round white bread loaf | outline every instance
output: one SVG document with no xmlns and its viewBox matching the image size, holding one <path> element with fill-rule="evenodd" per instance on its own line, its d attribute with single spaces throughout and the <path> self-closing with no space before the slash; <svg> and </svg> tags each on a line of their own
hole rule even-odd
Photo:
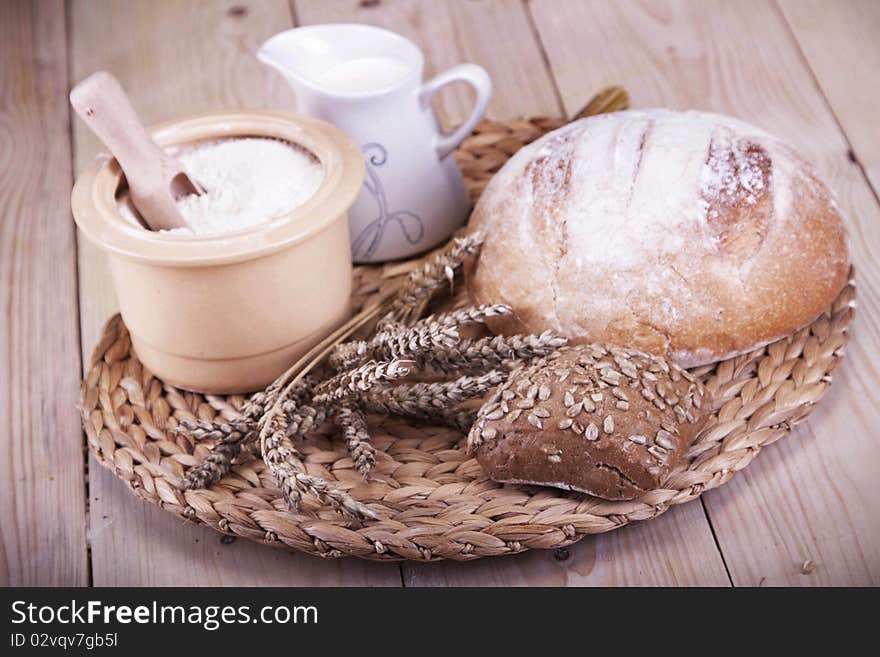
<svg viewBox="0 0 880 657">
<path fill-rule="evenodd" d="M 845 228 L 832 194 L 805 159 L 785 143 L 742 121 L 720 115 L 659 110 L 619 112 L 580 120 L 556 130 L 517 152 L 487 186 L 472 216 L 469 227 L 484 234 L 485 244 L 468 274 L 468 286 L 475 303 L 507 303 L 514 312 L 489 324 L 497 332 L 538 332 L 549 328 L 578 342 L 606 342 L 666 356 L 685 368 L 733 356 L 780 338 L 809 323 L 828 307 L 848 278 L 848 261 Z"/>
</svg>

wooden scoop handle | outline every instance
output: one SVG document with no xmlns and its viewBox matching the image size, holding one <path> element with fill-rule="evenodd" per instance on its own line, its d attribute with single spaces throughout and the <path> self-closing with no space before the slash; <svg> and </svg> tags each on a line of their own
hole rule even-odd
<svg viewBox="0 0 880 657">
<path fill-rule="evenodd" d="M 186 225 L 174 202 L 170 186 L 172 180 L 184 171 L 180 163 L 156 144 L 143 125 L 118 80 L 108 72 L 98 71 L 76 85 L 70 93 L 70 102 L 79 116 L 100 139 L 116 158 L 125 173 L 135 206 L 153 230 L 181 227 Z"/>
</svg>

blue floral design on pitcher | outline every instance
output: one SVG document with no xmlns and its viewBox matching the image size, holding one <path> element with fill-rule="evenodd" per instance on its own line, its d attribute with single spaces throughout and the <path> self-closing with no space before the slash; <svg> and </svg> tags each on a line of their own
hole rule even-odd
<svg viewBox="0 0 880 657">
<path fill-rule="evenodd" d="M 368 143 L 361 149 L 367 157 L 366 176 L 364 187 L 376 201 L 378 216 L 363 229 L 352 242 L 352 253 L 355 258 L 370 259 L 379 247 L 386 230 L 390 225 L 395 224 L 409 243 L 415 245 L 424 237 L 424 227 L 421 218 L 414 213 L 406 210 L 389 212 L 384 188 L 375 169 L 385 164 L 388 158 L 387 150 L 380 143 Z"/>
</svg>

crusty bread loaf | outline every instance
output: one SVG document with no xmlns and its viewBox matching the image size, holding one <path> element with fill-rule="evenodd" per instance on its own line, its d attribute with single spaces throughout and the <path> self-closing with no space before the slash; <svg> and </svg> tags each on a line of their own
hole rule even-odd
<svg viewBox="0 0 880 657">
<path fill-rule="evenodd" d="M 469 448 L 489 476 L 499 482 L 539 484 L 589 493 L 608 500 L 628 500 L 660 486 L 690 445 L 705 420 L 711 399 L 697 379 L 660 358 L 631 350 L 589 345 L 562 348 L 543 361 L 515 372 L 481 409 L 469 435 Z"/>
<path fill-rule="evenodd" d="M 516 153 L 487 186 L 471 218 L 470 227 L 483 233 L 486 242 L 468 277 L 469 290 L 476 303 L 508 303 L 514 312 L 489 324 L 494 331 L 506 333 L 535 332 L 551 329 L 576 341 L 621 344 L 664 356 L 685 367 L 713 362 L 778 339 L 809 323 L 831 303 L 847 279 L 848 259 L 844 226 L 832 195 L 803 157 L 779 140 L 739 120 L 707 113 L 654 110 L 621 112 L 580 120 L 554 131 Z"/>
</svg>

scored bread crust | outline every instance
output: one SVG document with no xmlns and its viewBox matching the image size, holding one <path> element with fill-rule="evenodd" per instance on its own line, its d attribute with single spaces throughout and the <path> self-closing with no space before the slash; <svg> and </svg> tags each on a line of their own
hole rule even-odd
<svg viewBox="0 0 880 657">
<path fill-rule="evenodd" d="M 619 112 L 571 122 L 518 151 L 487 186 L 470 220 L 470 229 L 484 234 L 482 253 L 468 270 L 467 284 L 475 303 L 508 303 L 514 312 L 489 322 L 495 333 L 539 332 L 549 328 L 578 342 L 606 342 L 664 355 L 686 368 L 734 356 L 783 337 L 813 321 L 829 305 L 846 282 L 849 265 L 845 228 L 834 197 L 806 160 L 785 143 L 742 121 L 714 114 L 653 110 Z"/>
</svg>

